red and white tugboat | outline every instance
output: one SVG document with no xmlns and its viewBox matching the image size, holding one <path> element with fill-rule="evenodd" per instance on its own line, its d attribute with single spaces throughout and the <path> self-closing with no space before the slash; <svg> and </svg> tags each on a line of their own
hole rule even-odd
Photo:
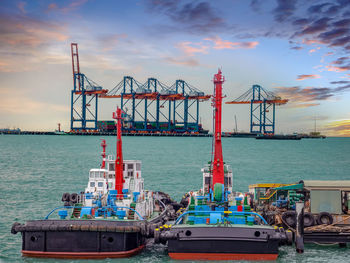
<svg viewBox="0 0 350 263">
<path fill-rule="evenodd" d="M 103 159 L 100 169 L 91 169 L 89 173 L 89 181 L 85 191 L 79 194 L 75 193 L 64 193 L 62 197 L 64 205 L 53 210 L 42 220 L 36 220 L 28 221 L 24 224 L 14 223 L 11 230 L 13 234 L 21 231 L 22 237 L 22 256 L 37 257 L 68 258 L 111 258 L 128 257 L 141 251 L 145 245 L 146 238 L 152 236 L 154 228 L 163 224 L 174 211 L 171 206 L 165 206 L 162 201 L 168 201 L 169 197 L 163 193 L 144 190 L 144 181 L 141 175 L 141 161 L 133 160 L 123 160 L 121 133 L 121 111 L 119 107 L 113 117 L 117 120 L 117 149 L 115 158 L 110 155 L 106 157 L 105 149 L 106 145 L 104 139 L 101 145 L 103 149 L 102 155 Z M 54 212 L 58 212 L 59 219 L 48 219 Z"/>
<path fill-rule="evenodd" d="M 167 243 L 169 256 L 174 259 L 185 260 L 275 260 L 278 256 L 278 248 L 280 244 L 286 241 L 287 237 L 283 229 L 276 229 L 270 226 L 259 214 L 252 212 L 246 197 L 237 196 L 232 190 L 232 169 L 223 162 L 221 138 L 222 85 L 224 80 L 220 70 L 214 75 L 215 92 L 213 100 L 215 129 L 213 139 L 215 151 L 209 166 L 202 169 L 203 175 L 203 188 L 196 192 L 190 192 L 188 206 L 178 218 L 173 226 L 166 228 L 160 228 L 155 231 L 155 242 Z"/>
</svg>

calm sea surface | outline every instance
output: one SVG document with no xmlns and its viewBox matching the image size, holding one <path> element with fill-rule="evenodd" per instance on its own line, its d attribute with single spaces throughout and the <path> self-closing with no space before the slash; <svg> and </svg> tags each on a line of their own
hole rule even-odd
<svg viewBox="0 0 350 263">
<path fill-rule="evenodd" d="M 19 135 L 0 135 L 0 262 L 93 262 L 83 261 L 21 258 L 21 236 L 9 234 L 13 222 L 17 221 L 22 223 L 29 219 L 42 219 L 53 208 L 61 205 L 62 192 L 79 192 L 85 188 L 88 180 L 88 172 L 90 168 L 98 168 L 101 162 L 100 137 L 88 136 L 41 136 Z M 301 180 L 350 180 L 350 138 L 304 139 L 300 141 L 286 141 L 258 140 L 247 138 L 223 138 L 224 161 L 233 167 L 235 191 L 247 191 L 249 184 L 267 182 L 279 182 L 292 183 Z M 145 188 L 152 190 L 160 190 L 170 194 L 173 198 L 179 200 L 184 193 L 190 190 L 196 190 L 201 187 L 202 177 L 200 169 L 210 160 L 211 148 L 211 138 L 123 137 L 124 159 L 136 159 L 142 161 L 142 174 L 145 179 Z M 339 248 L 335 246 L 325 246 L 307 245 L 303 255 L 296 254 L 293 247 L 282 247 L 278 262 L 350 262 L 350 248 Z M 165 247 L 160 245 L 152 246 L 150 243 L 143 253 L 130 259 L 106 259 L 98 262 L 158 262 L 171 261 L 167 255 Z M 106 137 L 108 153 L 115 154 L 115 137 Z"/>
</svg>

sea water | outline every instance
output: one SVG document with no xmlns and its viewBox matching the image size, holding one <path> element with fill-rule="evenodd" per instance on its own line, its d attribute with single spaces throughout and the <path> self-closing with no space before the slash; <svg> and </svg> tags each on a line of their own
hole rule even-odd
<svg viewBox="0 0 350 263">
<path fill-rule="evenodd" d="M 21 256 L 21 234 L 13 235 L 9 232 L 14 221 L 22 223 L 31 219 L 42 219 L 54 208 L 62 205 L 61 198 L 64 192 L 81 192 L 87 185 L 89 168 L 99 168 L 101 161 L 100 139 L 107 139 L 107 154 L 114 154 L 116 146 L 115 137 L 79 136 L 0 135 L 0 262 L 88 262 L 83 260 L 64 260 L 25 258 Z M 350 180 L 350 138 L 304 139 L 299 141 L 257 140 L 250 138 L 223 138 L 223 149 L 224 161 L 233 167 L 234 187 L 236 191 L 247 191 L 249 184 L 260 183 L 295 183 L 301 180 Z M 123 137 L 123 147 L 124 159 L 142 160 L 142 175 L 145 180 L 145 188 L 152 190 L 166 192 L 179 202 L 183 194 L 191 190 L 198 190 L 202 183 L 201 169 L 211 158 L 212 146 L 212 138 L 172 137 Z M 304 254 L 297 254 L 293 246 L 281 247 L 278 262 L 350 262 L 350 248 L 340 248 L 336 245 L 332 246 L 306 245 Z M 129 259 L 105 259 L 97 262 L 160 262 L 171 261 L 167 254 L 166 246 L 149 244 L 142 253 Z"/>
</svg>

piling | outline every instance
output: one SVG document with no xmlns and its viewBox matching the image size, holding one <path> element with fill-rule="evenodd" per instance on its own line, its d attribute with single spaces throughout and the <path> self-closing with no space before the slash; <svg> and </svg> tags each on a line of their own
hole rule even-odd
<svg viewBox="0 0 350 263">
<path fill-rule="evenodd" d="M 295 203 L 296 207 L 296 218 L 297 216 L 296 224 L 295 243 L 297 253 L 303 253 L 304 251 L 304 202 L 302 201 L 300 201 Z"/>
</svg>

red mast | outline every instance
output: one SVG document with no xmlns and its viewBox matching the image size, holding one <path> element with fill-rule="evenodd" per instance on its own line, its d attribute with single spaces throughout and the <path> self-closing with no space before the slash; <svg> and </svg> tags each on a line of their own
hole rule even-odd
<svg viewBox="0 0 350 263">
<path fill-rule="evenodd" d="M 103 149 L 103 152 L 101 154 L 102 158 L 102 162 L 101 169 L 104 169 L 105 168 L 106 154 L 106 145 L 107 147 L 106 142 L 103 138 L 102 141 L 101 145 Z"/>
<path fill-rule="evenodd" d="M 224 184 L 224 177 L 223 156 L 222 152 L 221 133 L 221 129 L 222 107 L 222 85 L 224 81 L 224 78 L 221 73 L 221 70 L 219 69 L 217 74 L 214 75 L 214 80 L 213 80 L 215 87 L 215 92 L 213 100 L 214 108 L 215 120 L 214 143 L 214 149 L 213 172 L 213 183 L 212 188 L 214 188 L 215 184 L 218 183 Z"/>
<path fill-rule="evenodd" d="M 123 175 L 123 160 L 122 149 L 122 145 L 121 132 L 122 134 L 121 127 L 121 119 L 122 121 L 121 112 L 122 112 L 120 108 L 118 107 L 117 106 L 117 111 L 113 113 L 113 118 L 117 120 L 117 146 L 116 150 L 115 171 L 115 190 L 117 190 L 117 194 L 119 199 L 122 199 L 123 195 L 122 192 L 124 180 Z"/>
</svg>

